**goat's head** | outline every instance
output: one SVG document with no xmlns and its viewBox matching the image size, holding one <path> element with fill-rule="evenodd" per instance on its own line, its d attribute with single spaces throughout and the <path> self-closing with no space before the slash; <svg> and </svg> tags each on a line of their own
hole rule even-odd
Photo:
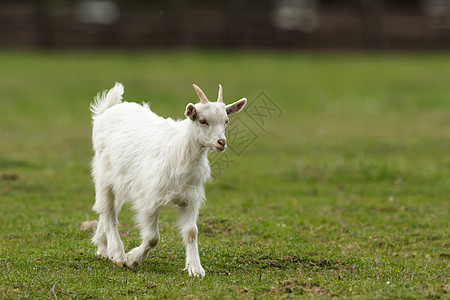
<svg viewBox="0 0 450 300">
<path fill-rule="evenodd" d="M 247 100 L 243 98 L 231 104 L 227 105 L 223 104 L 223 98 L 222 87 L 219 83 L 219 90 L 217 102 L 209 102 L 206 96 L 198 86 L 194 84 L 194 88 L 200 99 L 200 103 L 195 104 L 189 103 L 186 108 L 185 115 L 192 121 L 194 126 L 196 126 L 196 132 L 198 132 L 198 140 L 201 145 L 205 147 L 210 147 L 214 150 L 220 152 L 224 151 L 227 145 L 226 143 L 225 130 L 229 120 L 228 115 L 239 112 L 246 104 Z"/>
</svg>

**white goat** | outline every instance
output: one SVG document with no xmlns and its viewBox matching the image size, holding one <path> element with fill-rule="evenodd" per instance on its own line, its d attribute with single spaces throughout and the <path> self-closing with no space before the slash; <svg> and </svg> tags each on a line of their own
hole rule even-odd
<svg viewBox="0 0 450 300">
<path fill-rule="evenodd" d="M 186 119 L 179 121 L 163 118 L 152 112 L 147 104 L 140 105 L 121 101 L 124 89 L 120 83 L 116 83 L 115 87 L 98 95 L 91 107 L 93 115 L 93 145 L 95 152 L 92 169 L 97 199 L 93 208 L 100 216 L 96 232 L 92 240 L 98 248 L 98 256 L 107 257 L 119 266 L 133 267 L 143 262 L 146 258 L 150 249 L 156 246 L 160 239 L 158 227 L 159 207 L 171 203 L 179 208 L 179 224 L 186 249 L 186 269 L 190 275 L 202 277 L 205 273 L 200 263 L 197 242 L 197 220 L 199 207 L 205 199 L 204 183 L 210 176 L 210 170 L 207 154 L 209 150 L 222 151 L 226 149 L 225 129 L 228 122 L 228 115 L 239 112 L 247 103 L 245 97 L 229 106 L 223 103 L 222 88 L 219 84 L 218 102 L 209 102 L 202 90 L 197 85 L 192 85 L 202 102 L 195 104 L 189 103 L 185 111 Z M 137 215 L 137 223 L 141 230 L 142 244 L 126 254 L 118 230 L 118 212 L 126 201 L 130 202 Z"/>
</svg>

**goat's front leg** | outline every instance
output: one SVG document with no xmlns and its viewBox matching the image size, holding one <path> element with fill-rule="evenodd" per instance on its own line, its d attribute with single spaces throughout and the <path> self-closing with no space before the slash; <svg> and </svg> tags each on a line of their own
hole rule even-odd
<svg viewBox="0 0 450 300">
<path fill-rule="evenodd" d="M 186 250 L 186 266 L 185 270 L 187 270 L 189 275 L 192 276 L 202 277 L 206 274 L 200 263 L 200 259 L 198 251 L 198 243 L 197 239 L 198 235 L 198 231 L 196 223 L 198 215 L 198 206 L 192 205 L 188 205 L 190 206 L 180 208 L 179 221 L 182 236 L 185 244 Z"/>
</svg>

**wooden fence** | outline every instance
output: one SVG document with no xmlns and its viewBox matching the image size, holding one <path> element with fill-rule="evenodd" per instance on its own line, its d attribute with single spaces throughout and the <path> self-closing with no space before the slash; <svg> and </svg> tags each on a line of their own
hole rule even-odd
<svg viewBox="0 0 450 300">
<path fill-rule="evenodd" d="M 330 4 L 307 7 L 288 6 L 290 2 L 234 0 L 216 2 L 164 1 L 149 5 L 118 5 L 109 8 L 109 15 L 96 17 L 84 4 L 91 4 L 100 1 L 65 1 L 50 5 L 46 0 L 28 2 L 10 1 L 0 3 L 0 46 L 13 47 L 69 48 L 134 47 L 142 48 L 163 47 L 215 47 L 238 48 L 295 48 L 320 49 L 450 49 L 450 10 L 441 9 L 441 12 L 429 13 L 418 5 L 406 5 L 388 6 L 381 1 L 335 1 Z M 279 5 L 285 3 L 285 8 Z"/>
</svg>

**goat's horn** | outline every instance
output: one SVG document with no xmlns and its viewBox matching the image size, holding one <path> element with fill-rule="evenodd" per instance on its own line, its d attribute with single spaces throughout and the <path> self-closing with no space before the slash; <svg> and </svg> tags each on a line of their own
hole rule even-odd
<svg viewBox="0 0 450 300">
<path fill-rule="evenodd" d="M 219 89 L 217 102 L 219 102 L 223 103 L 223 91 L 222 86 L 223 85 L 219 84 Z"/>
<path fill-rule="evenodd" d="M 195 84 L 193 84 L 194 89 L 196 92 L 201 101 L 202 104 L 205 104 L 209 102 L 209 101 L 203 91 Z"/>
</svg>

